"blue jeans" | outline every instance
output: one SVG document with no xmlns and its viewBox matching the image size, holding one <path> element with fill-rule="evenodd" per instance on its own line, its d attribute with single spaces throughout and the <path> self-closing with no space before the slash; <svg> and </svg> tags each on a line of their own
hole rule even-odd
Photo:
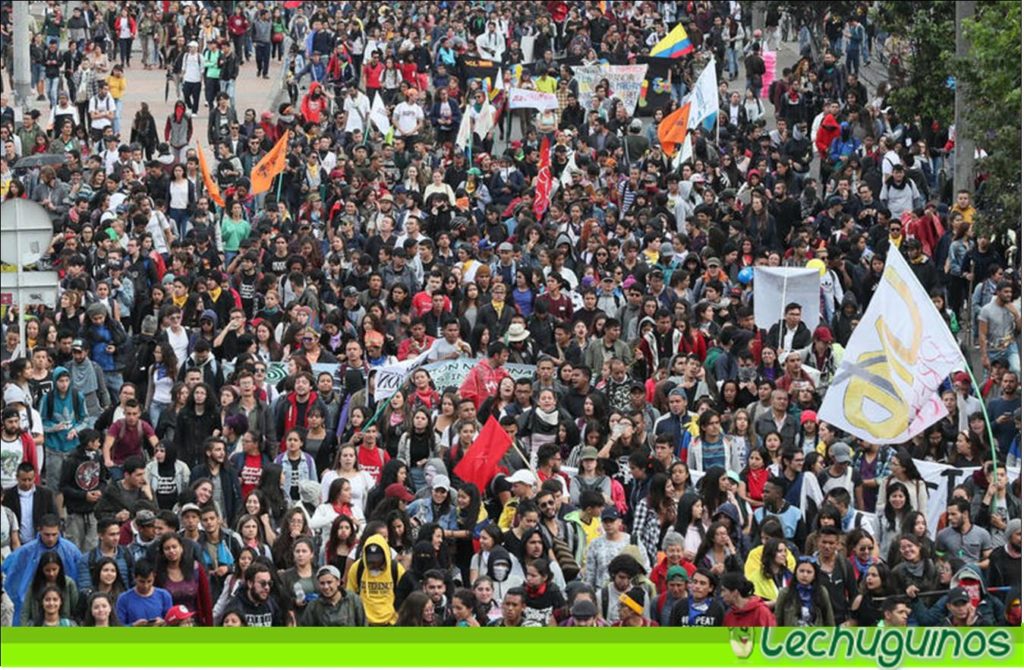
<svg viewBox="0 0 1024 670">
<path fill-rule="evenodd" d="M 726 70 L 730 77 L 731 78 L 735 78 L 738 74 L 738 65 L 737 52 L 736 48 L 727 48 L 725 53 L 726 57 Z"/>
<path fill-rule="evenodd" d="M 112 400 L 119 397 L 120 389 L 124 381 L 123 376 L 121 372 L 108 371 L 104 371 L 104 380 Z"/>
<path fill-rule="evenodd" d="M 1015 342 L 1009 345 L 1006 349 L 1000 351 L 996 350 L 990 350 L 988 358 L 990 362 L 1000 359 L 1006 360 L 1010 371 L 1014 373 L 1019 377 L 1021 373 L 1020 352 L 1018 344 Z"/>
<path fill-rule="evenodd" d="M 159 420 L 161 414 L 169 405 L 169 403 L 163 403 L 155 401 L 151 401 L 149 411 L 150 424 L 155 427 Z"/>
<path fill-rule="evenodd" d="M 56 106 L 60 88 L 61 78 L 62 77 L 58 76 L 53 78 L 46 78 L 46 84 L 47 96 L 50 102 L 51 106 Z"/>
<path fill-rule="evenodd" d="M 123 99 L 115 99 L 115 116 L 112 122 L 113 131 L 115 135 L 119 134 L 121 129 L 121 122 L 123 107 Z"/>
</svg>

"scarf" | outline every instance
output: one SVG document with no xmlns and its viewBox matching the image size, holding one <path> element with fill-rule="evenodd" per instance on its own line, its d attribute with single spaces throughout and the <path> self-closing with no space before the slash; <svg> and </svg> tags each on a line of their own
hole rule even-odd
<svg viewBox="0 0 1024 670">
<path fill-rule="evenodd" d="M 551 412 L 547 412 L 538 407 L 535 410 L 536 416 L 544 423 L 550 426 L 557 425 L 559 416 L 557 409 Z"/>
<path fill-rule="evenodd" d="M 180 297 L 176 296 L 172 296 L 172 303 L 176 306 L 183 309 L 188 299 L 189 295 L 187 292 L 185 295 Z"/>
<path fill-rule="evenodd" d="M 71 373 L 72 381 L 72 387 L 84 396 L 86 396 L 98 390 L 98 381 L 91 360 L 87 359 L 81 364 L 77 364 L 73 362 L 68 366 Z"/>
<path fill-rule="evenodd" d="M 222 292 L 220 285 L 212 289 L 208 289 L 208 293 L 214 303 L 218 300 Z"/>
<path fill-rule="evenodd" d="M 534 599 L 538 598 L 544 595 L 546 591 L 548 584 L 546 581 L 539 586 L 534 587 L 524 583 L 526 593 L 529 598 Z"/>
<path fill-rule="evenodd" d="M 855 554 L 851 554 L 849 558 L 853 565 L 855 570 L 855 573 L 858 577 L 865 574 L 870 567 L 874 565 L 874 561 L 869 557 L 868 561 L 862 563 Z"/>
<path fill-rule="evenodd" d="M 925 565 L 924 560 L 920 560 L 916 563 L 906 562 L 906 561 L 901 564 L 905 566 L 904 570 L 912 576 L 918 579 L 923 578 Z"/>
</svg>

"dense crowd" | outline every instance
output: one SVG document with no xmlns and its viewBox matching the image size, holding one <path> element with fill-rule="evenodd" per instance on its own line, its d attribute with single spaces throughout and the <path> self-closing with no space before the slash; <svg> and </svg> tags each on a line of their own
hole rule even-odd
<svg viewBox="0 0 1024 670">
<path fill-rule="evenodd" d="M 896 74 L 905 46 L 877 29 L 872 2 L 815 29 L 769 6 L 763 30 L 753 30 L 749 2 L 56 2 L 32 18 L 32 100 L 15 110 L 5 92 L 0 113 L 2 198 L 30 198 L 49 212 L 55 236 L 37 267 L 60 275 L 59 304 L 4 307 L 2 436 L 3 625 L 33 626 L 483 626 L 1020 625 L 1020 265 L 1005 239 L 978 233 L 972 193 L 951 191 L 946 163 L 954 139 L 928 112 L 902 119 L 887 103 L 888 82 L 870 92 L 859 76 L 874 58 Z M 979 388 L 961 371 L 939 389 L 948 415 L 903 445 L 871 445 L 819 420 L 817 411 L 891 254 L 903 254 L 967 355 L 979 358 Z M 635 63 L 680 22 L 694 50 L 670 65 L 669 102 L 648 120 L 629 113 L 607 81 L 582 106 L 575 65 Z M 820 309 L 812 314 L 794 302 L 767 331 L 755 325 L 753 267 L 803 267 L 821 267 Z M 693 129 L 692 155 L 680 164 L 662 150 L 656 124 L 680 105 L 712 56 L 720 83 L 717 121 Z M 123 105 L 125 75 L 162 68 L 177 102 L 165 121 Z M 455 473 L 481 433 L 496 427 L 512 443 L 484 488 Z M 977 469 L 952 491 L 938 520 L 930 519 L 921 461 Z M 284 92 L 269 110 L 235 109 L 238 88 L 278 76 Z M 253 196 L 253 167 L 288 133 L 287 156 L 270 189 Z M 507 109 L 511 86 L 556 94 L 557 111 Z M 379 397 L 375 383 L 383 367 L 421 358 L 397 393 Z M 557 182 L 549 203 L 537 207 L 542 168 Z M 1 3 L 4 50 L 15 32 L 10 1 Z M 487 132 L 456 144 L 465 114 Z M 442 386 L 433 377 L 464 362 L 469 372 Z M 379 97 L 392 129 L 384 134 L 370 112 Z M 490 60 L 506 83 L 473 75 Z M 780 55 L 772 82 L 762 53 Z M 209 151 L 210 179 L 204 179 L 199 151 Z"/>
</svg>

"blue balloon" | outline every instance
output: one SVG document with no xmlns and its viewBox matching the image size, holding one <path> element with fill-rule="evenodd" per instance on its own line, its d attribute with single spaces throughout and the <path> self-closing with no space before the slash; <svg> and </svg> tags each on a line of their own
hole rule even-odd
<svg viewBox="0 0 1024 670">
<path fill-rule="evenodd" d="M 738 276 L 739 281 L 744 284 L 748 284 L 752 282 L 754 277 L 754 272 L 753 268 L 749 267 L 745 267 L 739 271 Z"/>
</svg>

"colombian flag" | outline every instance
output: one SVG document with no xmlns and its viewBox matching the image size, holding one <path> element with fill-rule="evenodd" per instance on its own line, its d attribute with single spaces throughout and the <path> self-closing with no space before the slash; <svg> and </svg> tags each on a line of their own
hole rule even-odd
<svg viewBox="0 0 1024 670">
<path fill-rule="evenodd" d="M 654 46 L 650 53 L 650 57 L 671 58 L 680 58 L 692 52 L 694 48 L 681 22 L 667 35 Z"/>
</svg>

